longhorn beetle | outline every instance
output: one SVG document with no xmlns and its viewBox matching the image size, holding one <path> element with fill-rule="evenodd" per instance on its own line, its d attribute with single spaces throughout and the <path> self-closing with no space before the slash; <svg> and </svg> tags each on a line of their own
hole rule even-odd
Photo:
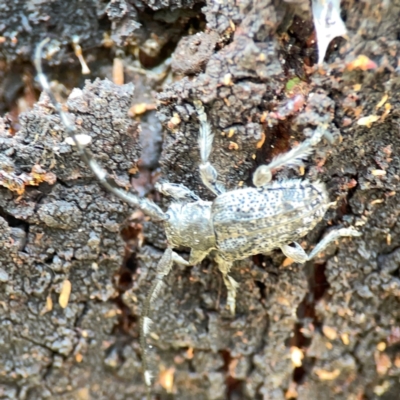
<svg viewBox="0 0 400 400">
<path fill-rule="evenodd" d="M 35 60 L 38 80 L 59 114 L 67 132 L 74 141 L 79 153 L 102 186 L 120 199 L 135 207 L 139 208 L 148 216 L 163 223 L 169 245 L 158 263 L 156 275 L 143 305 L 140 323 L 140 340 L 144 379 L 147 389 L 147 396 L 150 400 L 152 374 L 148 367 L 146 338 L 150 330 L 151 321 L 150 316 L 151 305 L 163 286 L 163 280 L 169 273 L 174 263 L 187 266 L 199 264 L 206 256 L 212 255 L 217 263 L 227 290 L 227 304 L 231 313 L 235 313 L 237 283 L 229 274 L 234 261 L 241 260 L 253 255 L 267 253 L 278 247 L 288 257 L 299 263 L 303 263 L 313 258 L 326 248 L 328 244 L 342 236 L 361 236 L 353 227 L 330 231 L 308 255 L 296 241 L 307 234 L 323 217 L 331 204 L 324 183 L 295 179 L 272 182 L 272 171 L 285 166 L 300 166 L 324 136 L 330 140 L 330 134 L 322 126 L 317 128 L 312 136 L 288 152 L 278 156 L 269 164 L 258 167 L 253 176 L 254 187 L 244 188 L 228 191 L 217 181 L 217 172 L 209 161 L 214 136 L 201 101 L 193 100 L 200 124 L 198 142 L 200 153 L 199 171 L 202 182 L 216 197 L 213 201 L 204 201 L 189 189 L 180 184 L 170 183 L 157 184 L 156 189 L 173 200 L 166 213 L 153 202 L 145 198 L 141 198 L 120 188 L 113 179 L 94 159 L 89 152 L 76 136 L 76 128 L 55 98 L 41 65 L 42 50 L 48 41 L 46 38 L 36 49 Z M 172 249 L 181 246 L 192 248 L 188 262 Z"/>
</svg>

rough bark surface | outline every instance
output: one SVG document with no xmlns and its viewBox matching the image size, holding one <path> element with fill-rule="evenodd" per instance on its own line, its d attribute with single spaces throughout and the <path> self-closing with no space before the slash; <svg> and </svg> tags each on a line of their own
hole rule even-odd
<svg viewBox="0 0 400 400">
<path fill-rule="evenodd" d="M 339 144 L 322 143 L 301 172 L 287 169 L 275 173 L 275 180 L 301 176 L 326 182 L 334 206 L 301 244 L 309 251 L 328 231 L 338 226 L 356 226 L 362 237 L 340 240 L 317 259 L 302 266 L 290 262 L 279 250 L 234 264 L 231 276 L 240 283 L 235 318 L 225 308 L 226 290 L 212 258 L 190 268 L 175 266 L 152 310 L 151 362 L 158 370 L 153 392 L 161 399 L 355 399 L 398 399 L 400 391 L 400 129 L 399 29 L 400 1 L 342 1 L 342 16 L 348 30 L 348 39 L 337 38 L 330 45 L 324 66 L 318 69 L 313 23 L 308 1 L 259 0 L 236 1 L 133 1 L 13 3 L 3 6 L 0 28 L 1 109 L 11 111 L 0 122 L 0 395 L 4 399 L 142 399 L 144 395 L 138 339 L 138 317 L 166 241 L 161 225 L 152 222 L 102 190 L 66 138 L 65 130 L 45 95 L 29 112 L 20 113 L 38 89 L 30 79 L 18 80 L 19 76 L 27 77 L 35 44 L 50 33 L 61 46 L 49 62 L 70 68 L 77 77 L 63 83 L 71 90 L 80 77 L 69 45 L 73 35 L 79 35 L 94 76 L 111 77 L 112 56 L 123 58 L 127 85 L 119 86 L 102 79 L 72 91 L 65 108 L 81 133 L 91 136 L 90 150 L 121 186 L 129 186 L 166 208 L 169 201 L 152 190 L 156 180 L 184 184 L 205 199 L 214 198 L 201 184 L 198 172 L 198 120 L 192 103 L 196 99 L 203 100 L 215 137 L 211 161 L 228 189 L 250 185 L 253 170 L 303 140 L 320 124 L 327 125 Z M 104 49 L 104 36 L 110 37 L 118 48 Z M 158 121 L 153 108 L 157 97 Z M 178 249 L 185 258 L 188 249 Z M 143 70 L 162 63 L 157 69 Z"/>
</svg>

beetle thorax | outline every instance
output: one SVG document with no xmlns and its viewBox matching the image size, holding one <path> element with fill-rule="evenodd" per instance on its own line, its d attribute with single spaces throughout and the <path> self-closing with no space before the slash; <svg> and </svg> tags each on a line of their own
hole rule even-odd
<svg viewBox="0 0 400 400">
<path fill-rule="evenodd" d="M 212 222 L 211 213 L 212 202 L 200 201 L 190 203 L 172 203 L 167 212 L 168 220 L 164 223 L 167 237 L 169 244 L 174 247 L 182 246 L 189 247 L 195 250 L 204 251 L 208 251 L 215 248 L 215 235 Z"/>
</svg>

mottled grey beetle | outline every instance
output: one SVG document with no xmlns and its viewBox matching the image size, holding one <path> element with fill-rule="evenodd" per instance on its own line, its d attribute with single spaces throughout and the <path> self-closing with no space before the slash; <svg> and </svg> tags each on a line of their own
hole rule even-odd
<svg viewBox="0 0 400 400">
<path fill-rule="evenodd" d="M 320 221 L 331 204 L 323 183 L 296 179 L 277 182 L 272 182 L 272 171 L 285 166 L 299 166 L 305 158 L 311 154 L 324 135 L 330 136 L 322 127 L 318 128 L 311 137 L 292 150 L 275 158 L 269 165 L 260 166 L 255 172 L 253 178 L 254 187 L 239 189 L 227 192 L 217 181 L 217 171 L 208 161 L 212 149 L 213 137 L 202 103 L 198 101 L 194 101 L 200 123 L 198 143 L 200 150 L 200 174 L 203 184 L 217 196 L 213 201 L 204 201 L 183 185 L 167 183 L 157 184 L 156 189 L 165 195 L 172 197 L 173 201 L 165 213 L 156 204 L 147 199 L 138 197 L 119 188 L 113 180 L 97 163 L 76 136 L 76 129 L 54 96 L 41 66 L 41 51 L 47 40 L 38 45 L 35 60 L 39 82 L 52 101 L 60 116 L 68 133 L 74 141 L 81 155 L 103 187 L 131 205 L 139 208 L 147 215 L 158 221 L 163 221 L 168 243 L 168 247 L 158 264 L 156 276 L 144 304 L 141 319 L 141 342 L 144 376 L 147 387 L 151 386 L 151 373 L 148 368 L 146 337 L 150 331 L 151 320 L 149 316 L 151 305 L 162 287 L 164 277 L 168 275 L 174 262 L 183 265 L 196 265 L 211 253 L 217 263 L 227 289 L 227 305 L 234 315 L 237 283 L 229 274 L 233 262 L 252 255 L 267 253 L 279 247 L 285 255 L 300 263 L 311 259 L 324 249 L 329 243 L 342 236 L 357 236 L 361 235 L 353 228 L 344 228 L 330 232 L 308 256 L 296 241 L 307 234 Z M 172 250 L 180 246 L 192 248 L 188 262 Z M 294 247 L 288 245 L 293 243 Z"/>
</svg>

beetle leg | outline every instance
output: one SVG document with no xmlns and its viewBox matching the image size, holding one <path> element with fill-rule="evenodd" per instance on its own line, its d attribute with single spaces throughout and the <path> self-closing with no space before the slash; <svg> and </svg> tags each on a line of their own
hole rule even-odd
<svg viewBox="0 0 400 400">
<path fill-rule="evenodd" d="M 316 246 L 309 255 L 303 249 L 298 243 L 294 242 L 295 248 L 288 245 L 284 245 L 280 247 L 283 253 L 288 257 L 299 263 L 303 263 L 312 259 L 324 250 L 332 242 L 341 237 L 351 236 L 356 237 L 362 234 L 352 227 L 348 228 L 344 228 L 330 231 Z"/>
<path fill-rule="evenodd" d="M 317 255 L 321 252 L 332 242 L 336 240 L 340 237 L 358 237 L 362 234 L 352 227 L 348 228 L 343 228 L 335 230 L 330 231 L 316 246 L 312 251 L 308 257 L 309 260 L 313 259 Z"/>
<path fill-rule="evenodd" d="M 308 256 L 306 252 L 304 250 L 298 243 L 294 242 L 295 247 L 292 247 L 288 245 L 284 245 L 280 247 L 285 256 L 290 258 L 294 260 L 295 262 L 299 263 L 303 263 L 307 261 L 308 260 Z"/>
<path fill-rule="evenodd" d="M 158 183 L 158 181 L 155 185 L 156 190 L 165 195 L 172 197 L 176 200 L 197 201 L 201 199 L 193 192 L 189 189 L 183 185 L 179 184 L 165 183 Z"/>
<path fill-rule="evenodd" d="M 239 285 L 232 277 L 228 275 L 231 269 L 232 263 L 228 262 L 223 259 L 218 255 L 215 257 L 219 269 L 222 274 L 225 285 L 227 289 L 227 304 L 230 311 L 233 316 L 235 314 L 236 302 L 236 291 Z"/>
<path fill-rule="evenodd" d="M 196 265 L 200 263 L 207 255 L 210 252 L 205 252 L 192 249 L 191 250 L 189 261 L 189 264 L 192 265 Z"/>
<path fill-rule="evenodd" d="M 64 112 L 60 103 L 56 100 L 46 76 L 43 72 L 41 61 L 43 48 L 49 40 L 45 39 L 36 48 L 34 61 L 37 71 L 37 78 L 43 90 L 48 96 L 51 102 L 55 108 L 68 134 L 73 140 L 77 148 L 80 155 L 99 182 L 105 189 L 123 201 L 135 207 L 139 208 L 147 215 L 159 221 L 168 219 L 165 214 L 155 203 L 147 199 L 139 197 L 120 188 L 115 181 L 95 160 L 91 154 L 84 145 L 78 140 L 76 127 L 70 120 L 66 112 Z"/>
<path fill-rule="evenodd" d="M 169 274 L 174 262 L 186 266 L 190 264 L 176 253 L 170 247 L 166 249 L 157 266 L 156 277 L 155 277 L 150 289 L 144 302 L 140 320 L 140 345 L 142 353 L 142 359 L 143 371 L 145 383 L 148 389 L 147 398 L 150 399 L 150 389 L 152 378 L 152 374 L 148 366 L 147 351 L 146 337 L 149 333 L 152 322 L 149 316 L 152 303 L 156 299 L 164 284 L 163 279 Z"/>
<path fill-rule="evenodd" d="M 199 167 L 201 177 L 203 184 L 217 196 L 226 191 L 223 186 L 216 182 L 218 174 L 215 168 L 209 163 L 209 157 L 211 152 L 214 135 L 211 131 L 211 127 L 207 120 L 207 116 L 202 103 L 198 100 L 194 101 L 200 123 L 200 128 L 198 142 L 200 150 L 201 163 Z"/>
<path fill-rule="evenodd" d="M 319 143 L 323 136 L 326 136 L 329 141 L 331 139 L 332 135 L 321 127 L 319 127 L 314 133 L 312 137 L 306 140 L 296 147 L 287 152 L 276 157 L 267 165 L 262 165 L 258 167 L 253 175 L 253 184 L 257 187 L 262 187 L 268 184 L 272 179 L 272 171 L 279 169 L 285 166 L 291 167 L 302 166 L 303 164 L 303 160 L 307 158 L 313 151 L 315 146 Z"/>
</svg>

